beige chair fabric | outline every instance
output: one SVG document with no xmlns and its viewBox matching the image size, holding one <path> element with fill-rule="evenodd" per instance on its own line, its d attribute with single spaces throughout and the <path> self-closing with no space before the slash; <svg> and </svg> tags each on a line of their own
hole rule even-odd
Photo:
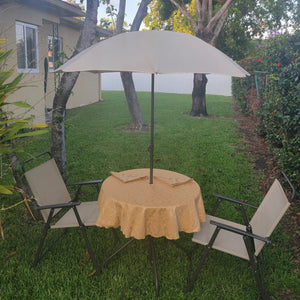
<svg viewBox="0 0 300 300">
<path fill-rule="evenodd" d="M 244 259 L 249 260 L 248 254 L 243 240 L 243 236 L 235 233 L 224 230 L 221 230 L 218 235 L 214 243 L 212 248 L 216 249 L 229 254 L 237 256 Z M 215 225 L 210 224 L 210 221 L 214 221 L 230 226 L 234 227 L 241 230 L 246 230 L 246 227 L 237 223 L 231 222 L 223 219 L 208 215 L 206 215 L 206 222 L 201 223 L 201 230 L 193 235 L 192 241 L 206 246 L 209 242 L 216 228 Z"/>
<path fill-rule="evenodd" d="M 279 181 L 276 178 L 273 184 L 266 195 L 264 199 L 249 223 L 252 227 L 253 233 L 260 236 L 265 237 L 269 237 L 285 213 L 289 207 L 290 203 L 287 198 Z M 264 246 L 264 242 L 255 239 L 255 255 L 257 256 L 263 247 Z"/>
<path fill-rule="evenodd" d="M 83 202 L 78 206 L 76 207 L 81 219 L 82 223 L 86 226 L 92 226 L 96 225 L 96 221 L 98 216 L 99 210 L 97 203 L 97 201 L 93 201 L 89 202 Z M 79 225 L 74 212 L 71 208 L 62 218 L 60 218 L 58 222 L 51 226 L 51 228 L 64 228 L 75 227 L 79 226 Z"/>
<path fill-rule="evenodd" d="M 25 176 L 36 200 L 39 206 L 67 203 L 71 201 L 71 198 L 64 182 L 59 171 L 54 159 L 52 159 L 26 172 Z M 97 201 L 93 201 L 89 202 L 83 202 L 79 205 L 77 207 L 80 217 L 84 225 L 89 226 L 95 225 L 97 218 L 99 209 L 98 208 Z M 58 222 L 51 226 L 51 228 L 58 228 L 75 227 L 79 226 L 73 209 L 70 209 L 67 213 L 60 218 Z M 51 209 L 43 209 L 41 213 L 46 222 Z M 59 210 L 58 208 L 55 212 L 56 214 Z"/>
<path fill-rule="evenodd" d="M 250 222 L 252 228 L 253 234 L 268 238 L 288 208 L 290 204 L 283 190 L 281 185 L 277 179 L 275 180 L 253 217 Z M 243 236 L 226 230 L 221 229 L 212 247 L 214 249 L 248 260 L 249 258 L 243 238 Z M 201 230 L 193 235 L 192 241 L 203 245 L 207 245 L 217 226 L 210 224 L 211 220 L 246 231 L 246 227 L 243 225 L 212 216 L 207 215 L 207 220 L 205 223 L 201 223 Z M 265 243 L 255 239 L 255 255 L 257 256 L 262 249 Z"/>
</svg>

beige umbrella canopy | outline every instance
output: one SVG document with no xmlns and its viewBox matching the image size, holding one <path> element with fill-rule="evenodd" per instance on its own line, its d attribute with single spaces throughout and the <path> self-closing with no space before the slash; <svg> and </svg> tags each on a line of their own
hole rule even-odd
<svg viewBox="0 0 300 300">
<path fill-rule="evenodd" d="M 100 42 L 86 49 L 75 56 L 56 70 L 56 72 L 74 72 L 79 71 L 102 72 L 120 72 L 124 71 L 142 73 L 151 73 L 152 82 L 151 87 L 151 130 L 150 157 L 150 183 L 153 183 L 154 115 L 154 74 L 181 73 L 191 73 L 214 74 L 228 75 L 236 77 L 244 77 L 249 74 L 229 57 L 214 47 L 198 38 L 188 34 L 169 31 L 137 31 L 120 34 Z"/>
<path fill-rule="evenodd" d="M 169 31 L 138 31 L 120 34 L 100 42 L 88 48 L 80 53 L 56 70 L 64 72 L 84 71 L 105 72 L 115 72 L 126 71 L 142 73 L 162 74 L 173 73 L 191 73 L 216 74 L 229 75 L 239 77 L 243 77 L 249 74 L 231 59 L 219 50 L 198 38 L 188 34 Z"/>
</svg>

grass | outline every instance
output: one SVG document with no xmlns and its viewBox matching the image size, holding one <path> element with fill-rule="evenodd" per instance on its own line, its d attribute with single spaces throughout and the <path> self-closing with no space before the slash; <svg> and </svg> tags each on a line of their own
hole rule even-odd
<svg viewBox="0 0 300 300">
<path fill-rule="evenodd" d="M 0 299 L 155 299 L 154 279 L 145 241 L 135 241 L 120 255 L 111 261 L 100 277 L 88 275 L 92 272 L 92 264 L 85 255 L 85 245 L 78 229 L 74 229 L 49 252 L 35 269 L 30 268 L 43 225 L 32 220 L 24 206 L 19 204 L 16 208 L 0 213 L 5 232 L 5 240 L 0 242 Z M 211 118 L 192 118 L 188 115 L 191 104 L 190 96 L 182 95 L 157 93 L 155 108 L 155 144 L 154 167 L 172 170 L 194 178 L 200 185 L 206 210 L 209 213 L 215 201 L 211 194 L 215 192 L 259 204 L 262 198 L 258 188 L 263 175 L 252 169 L 251 158 L 238 150 L 242 145 L 237 129 L 239 123 L 233 118 L 232 105 L 230 97 L 208 96 L 207 108 Z M 129 114 L 125 98 L 122 92 L 103 92 L 104 102 L 68 112 L 66 126 L 66 141 L 68 182 L 105 178 L 109 176 L 109 172 L 149 166 L 149 154 L 147 150 L 150 138 L 149 132 L 133 132 L 126 130 L 129 123 Z M 247 262 L 220 252 L 212 251 L 192 292 L 188 294 L 184 293 L 186 282 L 188 262 L 183 253 L 163 238 L 155 239 L 160 286 L 160 299 L 257 299 L 258 292 L 252 270 Z M 300 294 L 299 279 L 293 271 L 293 258 L 288 250 L 288 239 L 279 226 L 271 237 L 273 243 L 264 249 L 265 262 L 263 270 L 267 289 L 274 299 Z M 94 227 L 88 229 L 88 234 L 100 264 L 108 253 L 113 241 L 111 229 Z M 45 150 L 49 150 L 49 136 L 41 136 L 26 142 L 23 146 L 25 152 L 21 155 L 22 159 Z M 146 123 L 150 121 L 150 93 L 139 93 L 140 102 Z M 242 221 L 236 210 L 225 204 L 219 208 L 219 215 L 234 221 Z M 192 247 L 191 234 L 181 233 L 180 241 L 187 249 Z M 2 199 L 2 205 L 6 206 L 20 199 L 16 196 Z M 87 190 L 87 200 L 97 200 L 97 194 Z M 198 257 L 204 248 L 199 246 Z"/>
</svg>

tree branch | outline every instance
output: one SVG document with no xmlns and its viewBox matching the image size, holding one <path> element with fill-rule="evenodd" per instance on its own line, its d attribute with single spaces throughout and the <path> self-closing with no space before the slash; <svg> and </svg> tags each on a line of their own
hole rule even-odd
<svg viewBox="0 0 300 300">
<path fill-rule="evenodd" d="M 198 28 L 198 26 L 197 22 L 196 22 L 188 11 L 185 6 L 186 5 L 182 3 L 181 5 L 179 4 L 174 0 L 168 0 L 173 4 L 174 4 L 177 9 L 181 11 L 182 14 L 186 17 L 193 27 L 196 32 Z"/>
<path fill-rule="evenodd" d="M 195 7 L 197 12 L 198 24 L 199 22 L 199 21 L 203 23 L 205 19 L 205 13 L 207 4 L 207 0 L 203 0 L 202 2 L 202 6 L 200 5 L 200 1 L 195 1 Z"/>
<path fill-rule="evenodd" d="M 117 17 L 116 30 L 116 34 L 118 34 L 122 33 L 124 20 L 125 16 L 125 12 L 126 0 L 120 0 L 119 3 L 119 9 Z"/>
<path fill-rule="evenodd" d="M 138 31 L 144 18 L 146 17 L 147 13 L 147 7 L 152 0 L 142 0 L 140 4 L 137 12 L 134 19 L 132 24 L 131 27 L 130 31 Z"/>
<path fill-rule="evenodd" d="M 213 36 L 211 42 L 212 45 L 213 43 L 214 45 L 215 41 L 219 35 L 220 32 L 228 15 L 228 8 L 225 13 L 222 15 L 217 24 L 215 27 L 214 31 L 213 32 Z"/>
<path fill-rule="evenodd" d="M 82 30 L 83 34 L 80 34 L 80 36 L 77 42 L 75 50 L 72 55 L 72 57 L 74 56 L 91 45 L 94 41 L 96 36 L 97 16 L 97 12 L 99 5 L 99 0 L 87 0 L 87 8 L 85 16 L 85 19 Z"/>
<path fill-rule="evenodd" d="M 223 15 L 223 14 L 227 14 L 229 9 L 233 2 L 233 0 L 226 0 L 225 4 L 223 4 L 223 5 L 218 11 L 212 18 L 209 22 L 207 26 L 206 25 L 206 30 L 212 32 L 213 32 L 213 29 L 218 21 Z M 226 16 L 227 18 L 227 15 Z"/>
<path fill-rule="evenodd" d="M 212 18 L 212 11 L 213 9 L 212 0 L 209 0 L 208 9 L 208 24 Z"/>
</svg>

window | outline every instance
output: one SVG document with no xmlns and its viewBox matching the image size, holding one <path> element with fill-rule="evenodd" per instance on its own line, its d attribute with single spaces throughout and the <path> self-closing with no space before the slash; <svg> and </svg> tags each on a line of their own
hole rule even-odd
<svg viewBox="0 0 300 300">
<path fill-rule="evenodd" d="M 58 53 L 63 50 L 61 50 L 61 39 L 56 37 L 50 36 L 48 36 L 48 61 L 49 69 L 50 71 L 54 71 L 58 66 L 57 63 L 60 59 Z"/>
<path fill-rule="evenodd" d="M 31 72 L 35 73 L 39 72 L 38 65 L 38 48 L 37 41 L 38 43 L 37 34 L 37 26 L 32 25 L 20 22 L 16 22 L 16 32 L 17 54 L 17 64 L 18 72 Z"/>
</svg>

